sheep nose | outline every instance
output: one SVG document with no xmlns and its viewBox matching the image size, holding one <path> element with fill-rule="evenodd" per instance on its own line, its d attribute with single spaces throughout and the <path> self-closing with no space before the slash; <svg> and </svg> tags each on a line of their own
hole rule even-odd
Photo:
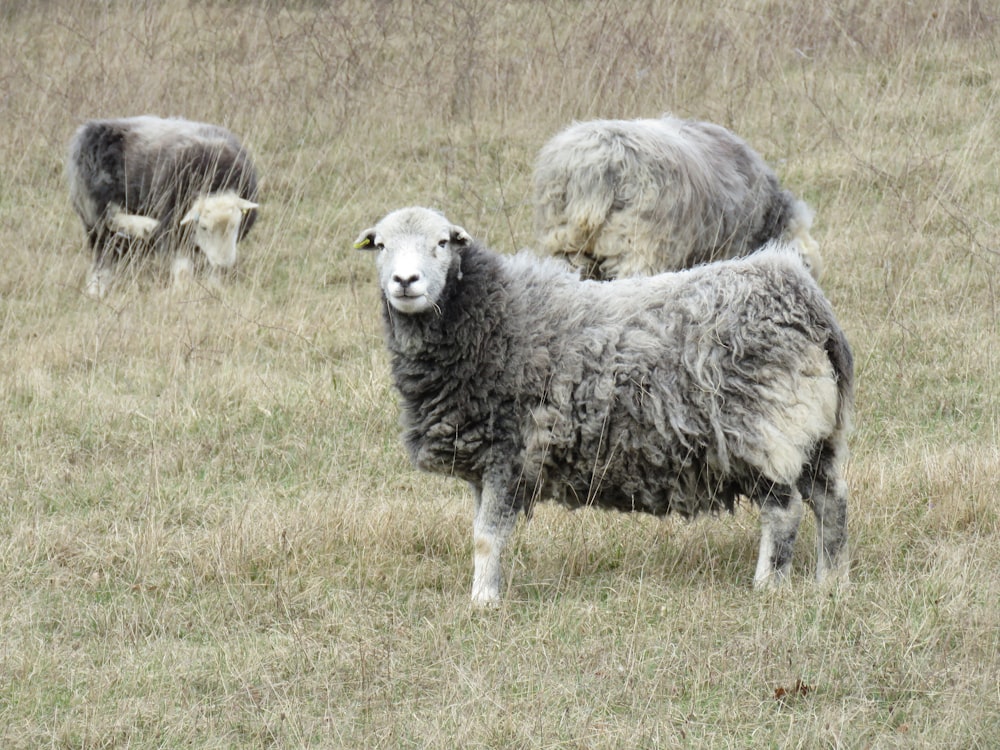
<svg viewBox="0 0 1000 750">
<path fill-rule="evenodd" d="M 394 274 L 392 278 L 395 283 L 396 283 L 405 291 L 410 285 L 415 283 L 420 280 L 420 273 L 414 273 L 405 277 L 399 274 Z"/>
</svg>

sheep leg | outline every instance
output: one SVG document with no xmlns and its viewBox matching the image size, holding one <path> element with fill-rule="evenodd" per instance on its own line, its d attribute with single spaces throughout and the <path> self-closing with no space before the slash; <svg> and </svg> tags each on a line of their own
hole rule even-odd
<svg viewBox="0 0 1000 750">
<path fill-rule="evenodd" d="M 502 552 L 512 533 L 517 519 L 517 510 L 505 502 L 505 495 L 493 484 L 487 482 L 484 486 L 473 485 L 475 507 L 473 527 L 474 547 L 474 574 L 472 590 L 472 600 L 475 605 L 484 607 L 499 605 L 502 579 L 501 562 Z"/>
<path fill-rule="evenodd" d="M 798 490 L 788 485 L 774 484 L 769 487 L 766 495 L 761 501 L 761 534 L 758 560 L 754 580 L 754 588 L 761 589 L 780 584 L 789 574 L 794 545 L 804 509 L 801 495 Z"/>
<path fill-rule="evenodd" d="M 821 582 L 829 578 L 846 581 L 848 576 L 847 545 L 847 511 L 848 489 L 841 470 L 843 450 L 829 449 L 821 452 L 816 461 L 807 487 L 803 488 L 803 494 L 807 495 L 816 520 L 817 534 L 817 554 L 816 581 Z"/>
<path fill-rule="evenodd" d="M 193 277 L 194 273 L 194 264 L 191 258 L 186 254 L 181 252 L 175 255 L 171 265 L 171 276 L 172 290 L 177 291 L 184 290 Z"/>
<path fill-rule="evenodd" d="M 111 286 L 114 268 L 119 258 L 124 253 L 123 246 L 125 239 L 109 231 L 102 225 L 89 229 L 88 238 L 93 254 L 93 262 L 89 271 L 85 290 L 87 295 L 96 299 L 101 299 L 106 295 Z"/>
</svg>

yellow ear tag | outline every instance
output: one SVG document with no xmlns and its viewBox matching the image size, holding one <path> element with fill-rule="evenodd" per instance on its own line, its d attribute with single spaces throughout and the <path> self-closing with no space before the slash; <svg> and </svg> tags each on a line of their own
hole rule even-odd
<svg viewBox="0 0 1000 750">
<path fill-rule="evenodd" d="M 367 237 L 362 240 L 354 243 L 354 249 L 361 249 L 372 243 L 371 242 L 370 238 Z"/>
</svg>

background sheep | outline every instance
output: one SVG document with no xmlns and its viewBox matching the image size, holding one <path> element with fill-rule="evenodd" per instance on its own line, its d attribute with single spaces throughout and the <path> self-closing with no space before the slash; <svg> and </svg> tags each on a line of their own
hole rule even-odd
<svg viewBox="0 0 1000 750">
<path fill-rule="evenodd" d="M 813 215 L 807 206 L 781 187 L 773 171 L 743 140 L 719 125 L 665 116 L 659 119 L 603 120 L 576 123 L 553 137 L 539 152 L 533 174 L 536 227 L 542 251 L 568 259 L 592 279 L 607 279 L 681 269 L 712 260 L 740 256 L 754 251 L 772 239 L 782 238 L 796 245 L 815 278 L 821 271 L 817 245 L 809 233 Z"/>
<path fill-rule="evenodd" d="M 359 236 L 355 247 L 375 249 L 393 379 L 401 397 L 405 443 L 416 466 L 469 481 L 475 496 L 473 601 L 492 604 L 501 594 L 500 556 L 521 511 L 529 512 L 535 500 L 549 498 L 573 507 L 592 505 L 658 514 L 676 511 L 685 516 L 731 508 L 740 494 L 761 505 L 761 541 L 754 582 L 759 587 L 786 577 L 805 497 L 810 499 L 819 526 L 816 578 L 846 575 L 846 485 L 842 475 L 853 388 L 852 354 L 831 308 L 795 253 L 779 246 L 741 259 L 682 272 L 603 283 L 580 280 L 560 263 L 523 254 L 501 257 L 474 242 L 466 231 L 430 209 L 410 208 L 393 212 Z"/>
<path fill-rule="evenodd" d="M 236 262 L 236 241 L 248 232 L 256 217 L 257 175 L 249 157 L 235 136 L 220 126 L 179 119 L 142 116 L 130 118 L 88 121 L 79 128 L 70 142 L 67 169 L 72 204 L 82 219 L 93 255 L 93 265 L 88 278 L 87 292 L 102 297 L 110 285 L 114 266 L 124 255 L 153 248 L 172 249 L 176 254 L 173 267 L 174 277 L 191 268 L 191 252 L 197 247 L 212 267 L 227 268 Z"/>
</svg>

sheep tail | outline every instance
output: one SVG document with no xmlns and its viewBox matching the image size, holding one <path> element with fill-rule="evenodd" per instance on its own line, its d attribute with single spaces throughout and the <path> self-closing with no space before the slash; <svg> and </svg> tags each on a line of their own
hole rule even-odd
<svg viewBox="0 0 1000 750">
<path fill-rule="evenodd" d="M 835 374 L 838 390 L 837 427 L 838 431 L 846 431 L 850 429 L 854 404 L 854 359 L 853 354 L 844 334 L 838 326 L 833 326 L 825 348 Z"/>
</svg>

